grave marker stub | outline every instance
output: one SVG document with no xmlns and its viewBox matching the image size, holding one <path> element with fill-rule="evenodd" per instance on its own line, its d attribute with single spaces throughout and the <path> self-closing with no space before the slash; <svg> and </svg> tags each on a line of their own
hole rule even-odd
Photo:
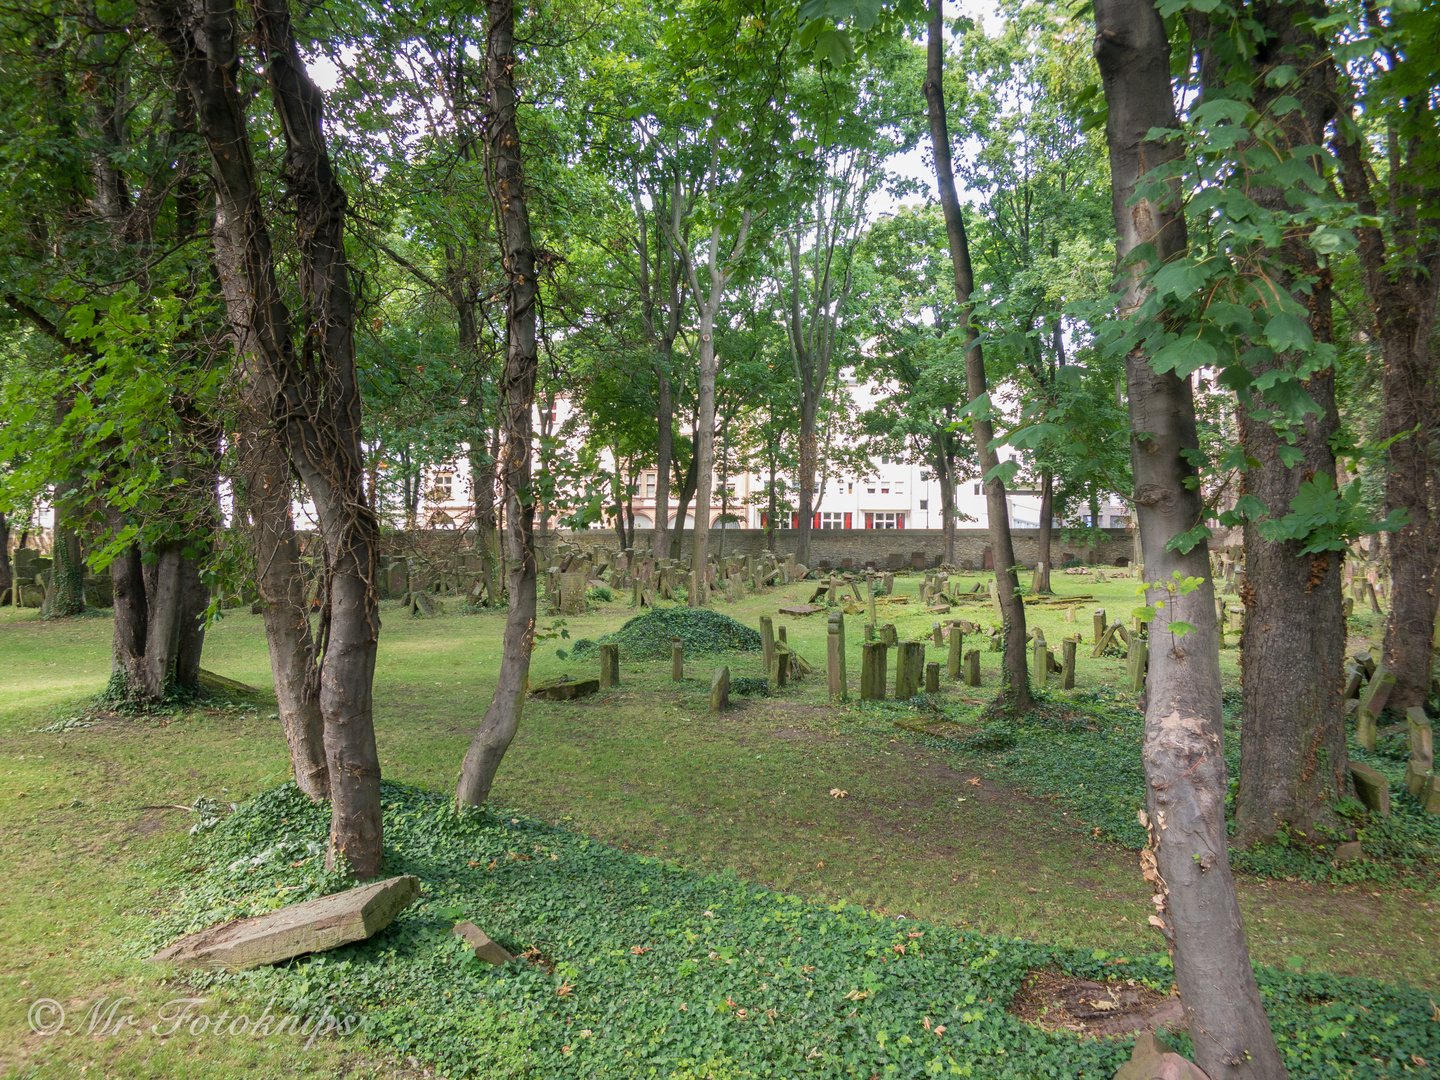
<svg viewBox="0 0 1440 1080">
<path fill-rule="evenodd" d="M 1062 640 L 1062 689 L 1068 690 L 1074 688 L 1075 678 L 1077 643 L 1074 639 L 1068 639 Z"/>
<path fill-rule="evenodd" d="M 672 663 L 671 670 L 672 681 L 679 682 L 684 680 L 683 643 L 678 639 L 672 639 L 671 659 Z M 728 687 L 728 673 L 727 675 L 727 689 Z"/>
<path fill-rule="evenodd" d="M 600 673 L 600 683 L 601 689 L 619 685 L 619 649 L 617 644 L 602 644 L 599 649 Z"/>
<path fill-rule="evenodd" d="M 950 632 L 949 649 L 947 660 L 947 676 L 952 680 L 960 678 L 963 659 L 963 633 L 958 625 L 952 624 Z"/>
<path fill-rule="evenodd" d="M 887 646 L 884 642 L 875 641 L 862 644 L 862 659 L 860 696 L 862 700 L 884 700 L 887 671 Z"/>
<path fill-rule="evenodd" d="M 723 666 L 716 670 L 712 678 L 710 710 L 713 713 L 720 713 L 729 707 L 729 698 L 730 676 L 728 666 Z"/>
<path fill-rule="evenodd" d="M 971 649 L 965 655 L 964 660 L 963 680 L 966 686 L 977 687 L 981 685 L 980 666 L 980 651 Z"/>
</svg>

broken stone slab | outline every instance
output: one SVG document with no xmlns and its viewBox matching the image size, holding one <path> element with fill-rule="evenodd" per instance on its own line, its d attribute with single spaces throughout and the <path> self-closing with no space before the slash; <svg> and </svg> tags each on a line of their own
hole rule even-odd
<svg viewBox="0 0 1440 1080">
<path fill-rule="evenodd" d="M 567 701 L 598 692 L 601 681 L 597 678 L 575 680 L 567 676 L 557 680 L 536 685 L 530 689 L 530 696 L 553 701 Z"/>
<path fill-rule="evenodd" d="M 1357 797 L 1361 803 L 1374 812 L 1387 817 L 1390 811 L 1389 780 L 1377 770 L 1362 763 L 1351 761 L 1350 771 Z"/>
<path fill-rule="evenodd" d="M 1378 740 L 1377 723 L 1396 681 L 1395 674 L 1382 666 L 1377 669 L 1360 699 L 1356 721 L 1356 742 L 1372 752 L 1376 749 Z"/>
<path fill-rule="evenodd" d="M 1114 1074 L 1113 1080 L 1209 1080 L 1208 1075 L 1196 1065 L 1173 1051 L 1170 1047 L 1151 1032 L 1142 1032 L 1137 1038 L 1131 1059 Z"/>
<path fill-rule="evenodd" d="M 1334 853 L 1334 861 L 1338 863 L 1353 861 L 1363 858 L 1363 846 L 1358 840 L 1338 845 Z"/>
<path fill-rule="evenodd" d="M 340 893 L 292 905 L 264 915 L 234 921 L 181 938 L 150 958 L 152 962 L 171 962 L 183 967 L 237 971 L 280 962 L 310 953 L 321 952 L 366 939 L 388 926 L 420 893 L 420 880 L 408 875 L 360 886 Z"/>
<path fill-rule="evenodd" d="M 473 948 L 475 958 L 500 967 L 516 958 L 471 922 L 463 921 L 454 926 L 452 933 L 460 937 Z"/>
<path fill-rule="evenodd" d="M 801 617 L 810 615 L 826 610 L 823 607 L 811 604 L 798 604 L 779 608 L 779 614 Z"/>
</svg>

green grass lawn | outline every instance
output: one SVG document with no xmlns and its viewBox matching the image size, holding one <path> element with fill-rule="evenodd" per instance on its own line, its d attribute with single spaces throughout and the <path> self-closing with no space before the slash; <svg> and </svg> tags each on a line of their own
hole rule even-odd
<svg viewBox="0 0 1440 1080">
<path fill-rule="evenodd" d="M 706 713 L 713 658 L 688 658 L 685 683 L 671 683 L 668 662 L 623 662 L 619 688 L 571 703 L 531 702 L 493 793 L 497 804 L 622 850 L 663 856 L 699 870 L 728 870 L 754 885 L 964 929 L 1110 953 L 1153 954 L 1162 942 L 1146 924 L 1148 897 L 1134 852 L 1113 842 L 1110 831 L 987 750 L 965 751 L 964 741 L 910 730 L 926 723 L 973 724 L 996 681 L 1000 654 L 983 651 L 980 691 L 946 684 L 944 714 L 889 705 L 829 705 L 824 696 L 825 617 L 776 618 L 819 674 L 775 697 L 741 699 L 722 717 Z M 159 980 L 136 946 L 157 912 L 176 902 L 175 869 L 190 856 L 192 814 L 164 807 L 206 796 L 239 804 L 288 777 L 287 750 L 272 707 L 181 710 L 166 718 L 128 719 L 98 713 L 92 699 L 108 679 L 110 621 L 99 617 L 51 625 L 9 608 L 0 616 L 1 851 L 12 874 L 0 906 L 0 1065 L 17 1076 L 403 1075 L 412 1065 L 371 1051 L 358 1040 L 249 1040 L 144 1034 L 35 1036 L 26 1027 L 32 1001 L 52 997 L 72 1010 L 103 995 L 134 997 L 138 1016 L 187 990 Z M 375 688 L 377 739 L 386 778 L 447 793 L 494 682 L 503 618 L 499 613 L 414 620 L 386 604 Z M 1238 883 L 1253 956 L 1262 963 L 1437 987 L 1434 889 L 1417 882 L 1332 884 L 1241 875 Z M 205 667 L 252 685 L 269 685 L 261 618 L 231 611 L 207 635 Z M 1063 607 L 1032 612 L 1054 648 L 1066 632 L 1090 634 L 1090 613 L 1096 605 L 1123 619 L 1136 604 L 1131 581 L 1099 584 L 1055 574 L 1057 592 L 1080 595 L 1077 623 L 1067 624 Z M 934 617 L 917 609 L 918 576 L 896 581 L 906 604 L 881 604 L 903 638 L 927 632 Z M 565 623 L 571 640 L 603 636 L 635 613 L 618 600 Z M 1093 693 L 1123 681 L 1123 659 L 1090 660 L 1088 644 L 1080 649 L 1077 693 Z M 811 591 L 799 585 L 718 608 L 749 625 Z M 595 663 L 557 657 L 571 642 L 550 639 L 537 650 L 531 679 L 590 672 Z M 857 686 L 862 616 L 849 617 L 851 691 Z M 733 675 L 762 675 L 758 653 L 728 656 Z M 243 985 L 221 983 L 214 993 L 245 1001 Z M 1227 679 L 1236 678 L 1234 644 L 1221 655 Z M 989 623 L 988 605 L 954 613 Z M 1057 736 L 1055 755 L 1077 752 Z"/>
</svg>

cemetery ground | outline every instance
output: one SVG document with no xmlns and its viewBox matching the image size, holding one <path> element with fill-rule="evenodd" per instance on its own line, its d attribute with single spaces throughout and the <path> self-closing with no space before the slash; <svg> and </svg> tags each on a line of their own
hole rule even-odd
<svg viewBox="0 0 1440 1080">
<path fill-rule="evenodd" d="M 280 969 L 224 977 L 164 976 L 142 958 L 183 930 L 338 889 L 312 852 L 326 817 L 276 791 L 289 772 L 271 697 L 239 693 L 154 717 L 117 716 L 96 703 L 109 673 L 110 619 L 100 616 L 46 625 L 29 611 L 0 613 L 0 825 L 9 886 L 0 895 L 0 1071 L 26 1077 L 420 1076 L 434 1066 L 446 1075 L 652 1075 L 663 1076 L 868 1075 L 893 1062 L 900 1076 L 970 1067 L 972 1076 L 1110 1076 L 1130 1045 L 1030 1026 L 1003 1012 L 1032 970 L 1148 985 L 1161 997 L 1170 986 L 1136 858 L 1140 719 L 1119 657 L 1090 658 L 1091 611 L 1126 620 L 1136 603 L 1132 581 L 1097 583 L 1055 574 L 1057 592 L 1082 594 L 1074 624 L 1057 605 L 1029 612 L 1057 652 L 1066 633 L 1083 632 L 1074 692 L 1052 679 L 1039 712 L 1020 725 L 986 720 L 1001 658 L 980 634 L 982 686 L 943 680 L 939 696 L 910 703 L 856 701 L 864 614 L 846 616 L 850 702 L 827 701 L 825 614 L 781 618 L 776 607 L 809 599 L 813 582 L 714 606 L 752 628 L 768 613 L 814 673 L 767 696 L 734 694 L 729 712 L 709 714 L 711 672 L 725 662 L 734 678 L 763 676 L 759 652 L 685 657 L 685 681 L 672 682 L 670 661 L 621 660 L 620 685 L 565 703 L 531 699 L 492 796 L 495 812 L 458 817 L 447 808 L 459 763 L 491 694 L 503 613 L 411 617 L 387 602 L 374 695 L 392 873 L 420 873 L 427 894 L 374 941 Z M 1368 858 L 1344 864 L 1301 847 L 1239 859 L 1237 882 L 1253 957 L 1292 1076 L 1434 1075 L 1439 1048 L 1440 831 L 1400 794 L 1387 824 L 1354 814 Z M 168 1001 L 206 996 L 210 1014 L 358 1006 L 373 1038 L 217 1037 L 206 1031 L 33 1035 L 26 1021 L 32 1002 L 49 997 L 82 1016 L 94 1000 L 121 998 L 147 1029 Z M 532 679 L 595 675 L 596 655 L 571 656 L 574 641 L 610 634 L 636 613 L 624 598 L 597 603 L 536 647 Z M 254 687 L 270 682 L 261 618 L 231 610 L 207 634 L 205 668 Z M 500 972 L 463 958 L 448 930 L 463 917 L 536 962 Z M 898 577 L 899 603 L 880 602 L 880 623 L 895 622 L 901 640 L 928 635 L 935 618 L 916 603 L 920 577 Z M 199 800 L 236 820 L 192 837 Z M 1352 619 L 1352 644 L 1380 638 L 1379 616 Z M 1239 695 L 1229 694 L 1227 737 L 1233 767 Z M 1231 634 L 1221 661 L 1233 689 L 1238 657 Z M 987 626 L 995 620 L 985 604 L 952 613 Z"/>
</svg>

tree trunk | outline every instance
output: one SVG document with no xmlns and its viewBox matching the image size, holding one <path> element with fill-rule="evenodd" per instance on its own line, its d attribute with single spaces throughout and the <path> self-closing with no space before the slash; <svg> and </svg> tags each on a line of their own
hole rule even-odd
<svg viewBox="0 0 1440 1080">
<path fill-rule="evenodd" d="M 1167 548 L 1169 540 L 1204 518 L 1197 478 L 1185 455 L 1199 448 L 1191 386 L 1172 372 L 1156 374 L 1139 348 L 1126 361 L 1136 505 L 1147 582 L 1171 583 L 1173 573 L 1200 580 L 1198 588 L 1179 596 L 1157 587 L 1150 596 L 1165 600 L 1151 624 L 1143 751 L 1150 841 L 1140 860 L 1157 908 L 1152 920 L 1167 938 L 1198 1066 L 1213 1080 L 1285 1077 L 1254 978 L 1229 865 L 1225 818 L 1226 770 L 1224 757 L 1217 625 L 1207 546 L 1202 541 L 1185 553 Z M 1173 185 L 1166 204 L 1131 199 L 1143 174 L 1184 152 L 1178 141 L 1147 142 L 1147 132 L 1177 126 L 1170 79 L 1170 49 L 1162 19 L 1150 0 L 1096 0 L 1096 50 L 1108 108 L 1106 127 L 1120 264 L 1141 244 L 1151 244 L 1159 261 L 1186 249 L 1185 225 L 1178 192 Z M 1143 267 L 1129 266 L 1126 311 L 1133 311 L 1144 297 Z M 1176 638 L 1167 627 L 1182 619 L 1193 629 Z"/>
<path fill-rule="evenodd" d="M 670 534 L 670 548 L 667 557 L 679 560 L 683 551 L 684 519 L 696 491 L 697 483 L 696 456 L 692 455 L 691 461 L 683 478 L 675 518 L 675 523 Z"/>
<path fill-rule="evenodd" d="M 1241 636 L 1242 661 L 1241 764 L 1235 811 L 1235 846 L 1274 841 L 1285 831 L 1309 837 L 1317 825 L 1333 823 L 1333 806 L 1348 788 L 1348 756 L 1342 696 L 1346 634 L 1341 583 L 1342 551 L 1302 555 L 1303 541 L 1270 542 L 1263 538 L 1255 520 L 1244 525 L 1245 585 L 1241 600 L 1250 611 Z M 1238 413 L 1240 440 L 1248 457 L 1260 463 L 1241 472 L 1241 493 L 1259 497 L 1272 520 L 1285 516 L 1303 481 L 1316 477 L 1337 478 L 1332 442 L 1340 427 L 1332 368 L 1326 368 L 1302 384 L 1321 411 L 1288 428 L 1257 396 Z M 1289 147 L 1318 146 L 1334 113 L 1333 70 L 1305 59 L 1323 53 L 1323 43 L 1305 25 L 1299 3 L 1254 8 L 1270 32 L 1252 61 L 1256 109 L 1267 115 L 1280 94 L 1296 96 L 1302 106 L 1275 114 Z M 1317 344 L 1332 342 L 1330 274 L 1319 266 L 1306 231 L 1290 230 L 1278 250 L 1279 264 L 1267 268 L 1272 282 L 1309 308 L 1309 324 Z M 1282 189 L 1256 188 L 1250 196 L 1259 206 L 1283 217 L 1292 210 Z M 1278 65 L 1292 65 L 1301 75 L 1282 89 L 1266 76 Z M 1250 368 L 1257 377 L 1274 368 L 1293 367 L 1294 360 L 1284 356 L 1268 362 L 1257 355 Z M 1281 459 L 1281 450 L 1294 446 L 1305 454 L 1301 463 L 1291 466 Z M 1326 164 L 1316 157 L 1310 164 L 1323 176 Z M 1297 275 L 1307 282 L 1302 290 L 1294 288 Z"/>
<path fill-rule="evenodd" d="M 279 0 L 257 0 L 253 35 L 264 55 L 267 81 L 286 144 L 285 173 L 295 200 L 303 310 L 302 351 L 297 355 L 291 316 L 281 295 L 237 78 L 239 36 L 234 7 L 223 0 L 205 0 L 202 11 L 176 0 L 155 0 L 141 6 L 147 20 L 176 57 L 195 103 L 198 127 L 210 150 L 217 211 L 212 237 L 232 331 L 252 361 L 258 384 L 252 389 L 282 438 L 291 461 L 315 504 L 326 551 L 328 634 L 319 684 L 328 772 L 332 781 L 332 820 L 327 866 L 345 865 L 362 881 L 378 875 L 382 860 L 382 825 L 379 800 L 380 769 L 374 741 L 372 687 L 379 626 L 375 588 L 379 524 L 365 499 L 359 397 L 353 346 L 354 311 L 345 256 L 346 197 L 331 168 L 322 133 L 323 98 L 300 62 L 287 5 Z"/>
<path fill-rule="evenodd" d="M 949 433 L 943 433 L 937 437 L 934 458 L 936 476 L 940 486 L 942 525 L 944 554 L 943 561 L 946 566 L 954 566 L 956 562 L 956 485 L 952 438 Z"/>
<path fill-rule="evenodd" d="M 694 464 L 696 480 L 690 607 L 705 606 L 708 602 L 708 550 L 709 516 L 712 493 L 714 452 L 715 390 L 718 364 L 713 341 L 715 304 L 701 304 L 699 323 L 700 344 L 697 389 L 697 422 Z"/>
<path fill-rule="evenodd" d="M 1052 471 L 1046 470 L 1042 475 L 1038 545 L 1038 559 L 1040 571 L 1038 587 L 1038 593 L 1051 594 L 1053 490 L 1054 477 Z"/>
<path fill-rule="evenodd" d="M 57 499 L 55 506 L 55 524 L 50 577 L 43 605 L 42 616 L 47 619 L 73 617 L 83 614 L 85 609 L 84 590 L 84 570 L 78 534 L 69 524 L 70 503 L 65 499 Z"/>
<path fill-rule="evenodd" d="M 147 629 L 142 670 L 143 688 L 147 699 L 154 702 L 164 701 L 173 675 L 174 663 L 179 642 L 182 601 L 182 542 L 173 540 L 155 545 L 153 584 L 147 592 Z"/>
<path fill-rule="evenodd" d="M 1401 710 L 1423 704 L 1428 694 L 1431 640 L 1437 612 L 1437 575 L 1440 571 L 1440 472 L 1434 440 L 1440 427 L 1440 353 L 1434 342 L 1440 285 L 1440 246 L 1429 218 L 1414 207 L 1433 207 L 1437 197 L 1434 171 L 1417 143 L 1405 146 L 1413 160 L 1401 160 L 1397 132 L 1390 132 L 1397 158 L 1387 165 L 1371 165 L 1367 135 L 1355 126 L 1355 142 L 1348 141 L 1340 128 L 1331 140 L 1345 195 L 1372 222 L 1383 219 L 1370 179 L 1377 171 L 1388 176 L 1388 218 L 1385 229 L 1369 223 L 1355 229 L 1362 277 L 1383 364 L 1384 409 L 1376 439 L 1391 442 L 1386 455 L 1385 502 L 1387 511 L 1405 510 L 1409 522 L 1387 536 L 1392 590 L 1383 646 L 1384 665 L 1397 676 L 1389 704 Z"/>
<path fill-rule="evenodd" d="M 330 783 L 324 748 L 324 727 L 320 709 L 318 652 L 312 635 L 291 511 L 289 464 L 283 449 L 272 432 L 259 426 L 253 413 L 248 414 L 239 447 L 243 498 L 250 517 L 256 564 L 256 587 L 261 601 L 278 713 L 288 746 L 296 785 L 316 803 L 330 799 Z"/>
<path fill-rule="evenodd" d="M 205 633 L 205 616 L 209 606 L 210 594 L 200 574 L 200 558 L 182 558 L 180 577 L 181 597 L 174 674 L 176 689 L 193 694 L 200 690 L 199 676 Z M 209 544 L 207 540 L 203 545 L 203 550 L 208 550 Z"/>
<path fill-rule="evenodd" d="M 502 461 L 509 568 L 509 609 L 504 633 L 502 659 L 493 697 L 463 762 L 456 793 L 457 802 L 480 806 L 488 798 L 497 770 L 521 720 L 534 641 L 536 606 L 536 569 L 534 539 L 535 497 L 531 482 L 532 414 L 538 365 L 536 329 L 537 282 L 516 113 L 513 0 L 488 0 L 485 82 L 490 104 L 484 136 L 490 192 L 501 228 L 502 262 L 507 277 L 506 356 L 502 389 L 502 410 L 505 438 Z"/>
<path fill-rule="evenodd" d="M 965 366 L 969 401 L 977 409 L 972 415 L 973 432 L 983 473 L 990 478 L 984 483 L 990 538 L 1004 626 L 1004 654 L 999 705 L 1010 716 L 1022 716 L 1034 708 L 1028 680 L 1025 612 L 1019 589 L 1004 484 L 995 472 L 999 464 L 997 452 L 990 446 L 994 436 L 988 408 L 981 410 L 976 403 L 987 395 L 983 355 L 973 320 L 974 282 L 966 234 L 955 188 L 943 91 L 943 20 L 941 0 L 930 0 L 925 94 L 937 176 L 955 282 L 955 292 L 966 330 Z"/>
<path fill-rule="evenodd" d="M 140 548 L 138 544 L 131 544 L 113 559 L 110 565 L 114 619 L 113 623 L 112 678 L 118 676 L 123 682 L 127 696 L 133 696 L 144 688 L 144 660 L 147 631 L 147 602 Z M 112 533 L 118 533 L 125 523 L 123 514 L 116 506 L 107 507 L 107 524 Z"/>
<path fill-rule="evenodd" d="M 481 560 L 481 571 L 488 605 L 499 605 L 501 598 L 496 564 L 499 543 L 495 493 L 495 468 L 500 448 L 500 421 L 498 415 L 489 433 L 489 453 L 480 456 L 478 471 L 476 455 L 472 454 L 471 461 L 472 483 L 476 505 L 477 544 Z"/>
<path fill-rule="evenodd" d="M 0 513 L 0 597 L 14 589 L 15 585 L 11 566 L 9 545 L 10 537 L 10 529 L 8 519 L 4 513 Z M 0 599 L 0 603 L 5 603 L 4 599 Z"/>
<path fill-rule="evenodd" d="M 651 546 L 652 556 L 663 559 L 668 551 L 670 535 L 669 530 L 670 473 L 673 454 L 674 424 L 671 380 L 668 373 L 669 353 L 668 348 L 661 361 L 668 366 L 658 373 L 657 400 L 657 469 L 654 511 L 655 529 Z"/>
</svg>

